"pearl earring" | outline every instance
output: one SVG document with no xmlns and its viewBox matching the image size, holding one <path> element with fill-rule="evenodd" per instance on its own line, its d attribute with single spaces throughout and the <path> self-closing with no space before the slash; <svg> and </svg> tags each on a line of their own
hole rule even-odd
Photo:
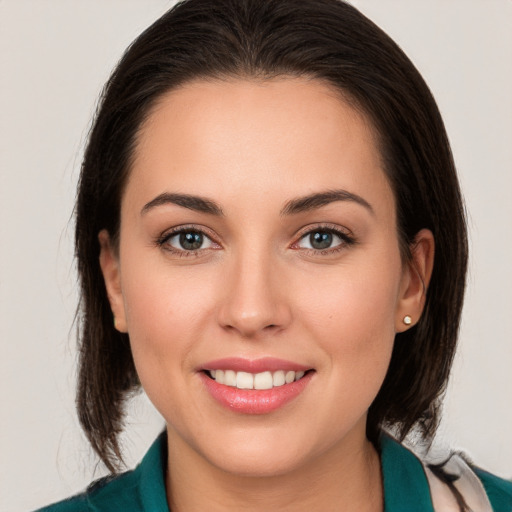
<svg viewBox="0 0 512 512">
<path fill-rule="evenodd" d="M 412 324 L 412 320 L 411 316 L 407 315 L 403 317 L 403 323 L 406 325 L 410 325 Z"/>
</svg>

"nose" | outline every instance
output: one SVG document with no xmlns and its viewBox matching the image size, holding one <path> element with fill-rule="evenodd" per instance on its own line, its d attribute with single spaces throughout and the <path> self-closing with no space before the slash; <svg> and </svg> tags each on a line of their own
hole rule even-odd
<svg viewBox="0 0 512 512">
<path fill-rule="evenodd" d="M 229 274 L 225 281 L 225 286 L 222 300 L 218 310 L 218 322 L 224 329 L 236 332 L 244 338 L 256 338 L 281 331 L 290 324 L 292 316 L 290 305 L 287 299 L 282 273 L 280 274 L 278 266 L 272 260 L 269 254 L 253 254 L 247 257 L 239 257 L 235 263 L 227 270 Z"/>
</svg>

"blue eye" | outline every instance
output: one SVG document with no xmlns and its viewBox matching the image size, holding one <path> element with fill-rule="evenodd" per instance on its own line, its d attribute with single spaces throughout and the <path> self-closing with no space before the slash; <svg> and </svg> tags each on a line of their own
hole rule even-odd
<svg viewBox="0 0 512 512">
<path fill-rule="evenodd" d="M 192 230 L 184 230 L 171 235 L 164 242 L 174 249 L 184 251 L 194 251 L 211 248 L 214 243 L 204 233 Z"/>
<path fill-rule="evenodd" d="M 331 230 L 318 229 L 308 233 L 300 239 L 297 245 L 302 248 L 317 250 L 325 250 L 334 248 L 343 244 L 346 240 L 339 234 L 337 234 Z"/>
</svg>

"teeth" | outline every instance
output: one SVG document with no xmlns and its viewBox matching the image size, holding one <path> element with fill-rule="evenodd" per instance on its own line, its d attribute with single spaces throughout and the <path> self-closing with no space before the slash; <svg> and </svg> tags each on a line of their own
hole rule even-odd
<svg viewBox="0 0 512 512">
<path fill-rule="evenodd" d="M 236 373 L 232 370 L 226 370 L 224 373 L 224 384 L 226 385 L 235 387 L 237 384 L 237 377 Z"/>
<path fill-rule="evenodd" d="M 261 389 L 259 390 L 267 389 L 271 389 L 273 386 L 273 377 L 270 371 L 259 373 L 254 376 L 254 389 Z"/>
<path fill-rule="evenodd" d="M 281 386 L 285 384 L 285 372 L 283 371 L 276 371 L 273 376 L 273 386 L 276 387 Z"/>
<path fill-rule="evenodd" d="M 222 370 L 214 370 L 213 372 L 215 373 L 214 377 L 216 381 L 220 383 L 224 383 L 225 382 L 224 375 L 224 371 Z"/>
<path fill-rule="evenodd" d="M 252 389 L 261 390 L 270 389 L 294 382 L 300 379 L 305 375 L 304 371 L 286 371 L 281 370 L 273 372 L 267 371 L 256 374 L 244 372 L 236 372 L 232 370 L 209 370 L 209 374 L 217 383 L 240 389 Z"/>
<path fill-rule="evenodd" d="M 254 377 L 252 374 L 244 372 L 237 372 L 236 379 L 236 387 L 239 389 L 254 389 Z M 224 383 L 225 385 L 225 380 Z"/>
</svg>

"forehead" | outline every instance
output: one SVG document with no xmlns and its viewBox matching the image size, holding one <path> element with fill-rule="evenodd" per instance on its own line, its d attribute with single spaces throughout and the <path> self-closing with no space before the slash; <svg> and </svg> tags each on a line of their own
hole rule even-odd
<svg viewBox="0 0 512 512">
<path fill-rule="evenodd" d="M 386 196 L 384 200 L 392 200 L 390 188 L 383 171 L 372 125 L 364 115 L 352 106 L 332 87 L 318 80 L 301 78 L 282 78 L 262 81 L 251 80 L 207 81 L 191 82 L 162 96 L 155 105 L 139 131 L 129 183 L 148 199 L 164 191 L 192 193 L 219 198 L 248 197 L 247 191 L 283 202 L 286 198 L 326 189 L 343 188 L 355 193 Z"/>
</svg>

